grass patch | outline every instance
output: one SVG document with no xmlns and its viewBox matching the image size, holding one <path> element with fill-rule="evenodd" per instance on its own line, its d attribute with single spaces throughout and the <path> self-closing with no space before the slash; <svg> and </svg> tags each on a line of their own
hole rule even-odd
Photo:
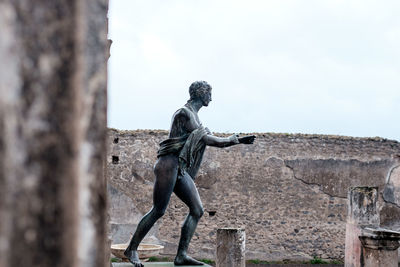
<svg viewBox="0 0 400 267">
<path fill-rule="evenodd" d="M 158 257 L 152 256 L 148 258 L 148 262 L 158 262 L 158 260 L 159 262 Z"/>
<path fill-rule="evenodd" d="M 122 261 L 118 258 L 114 258 L 114 257 L 109 260 L 112 262 L 120 262 Z"/>
<path fill-rule="evenodd" d="M 148 258 L 148 262 L 166 262 L 171 260 L 167 257 L 160 257 L 152 256 Z"/>
<path fill-rule="evenodd" d="M 201 259 L 198 261 L 205 263 L 206 264 L 210 264 L 208 265 L 214 264 L 214 261 L 209 259 Z"/>
<path fill-rule="evenodd" d="M 315 256 L 314 257 L 311 261 L 310 259 L 310 264 L 328 264 L 329 262 L 322 260 L 322 259 Z"/>
<path fill-rule="evenodd" d="M 332 260 L 331 259 L 330 264 L 344 264 L 342 261 L 338 260 Z"/>
</svg>

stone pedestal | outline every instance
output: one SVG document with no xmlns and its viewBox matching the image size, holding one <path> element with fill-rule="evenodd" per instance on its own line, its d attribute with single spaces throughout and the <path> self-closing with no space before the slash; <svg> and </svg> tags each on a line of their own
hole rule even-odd
<svg viewBox="0 0 400 267">
<path fill-rule="evenodd" d="M 362 256 L 361 261 L 363 267 L 398 267 L 398 253 L 397 249 L 399 248 L 400 233 L 380 228 L 375 229 L 367 228 L 361 233 L 363 234 L 359 238 L 362 244 Z"/>
<path fill-rule="evenodd" d="M 348 196 L 348 213 L 346 227 L 345 254 L 345 267 L 361 267 L 361 258 L 362 246 L 359 237 L 362 233 L 362 229 L 368 226 L 377 227 L 379 226 L 379 215 L 377 207 L 378 195 L 378 187 L 355 187 L 350 189 Z"/>
<path fill-rule="evenodd" d="M 244 229 L 228 228 L 217 229 L 217 240 L 216 263 L 216 267 L 245 267 L 245 233 Z"/>
</svg>

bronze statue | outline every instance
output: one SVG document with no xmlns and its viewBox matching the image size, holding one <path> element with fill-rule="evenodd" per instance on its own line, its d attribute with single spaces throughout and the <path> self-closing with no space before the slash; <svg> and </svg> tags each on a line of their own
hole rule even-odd
<svg viewBox="0 0 400 267">
<path fill-rule="evenodd" d="M 139 244 L 157 220 L 164 215 L 164 214 L 173 191 L 189 208 L 189 213 L 186 218 L 181 230 L 181 234 L 177 254 L 174 261 L 174 265 L 203 265 L 203 263 L 192 258 L 187 255 L 187 250 L 191 239 L 195 231 L 198 222 L 204 211 L 202 205 L 194 180 L 200 165 L 206 145 L 218 147 L 226 147 L 238 144 L 253 144 L 255 137 L 254 135 L 241 137 L 237 135 L 232 135 L 226 138 L 217 137 L 212 135 L 208 128 L 204 128 L 199 120 L 198 113 L 201 107 L 208 106 L 211 100 L 211 87 L 206 81 L 196 81 L 189 87 L 190 98 L 184 106 L 177 111 L 173 116 L 172 123 L 168 139 L 160 143 L 160 148 L 157 155 L 158 159 L 154 167 L 155 181 L 153 195 L 153 207 L 140 221 L 134 234 L 124 254 L 135 267 L 143 267 L 136 252 Z"/>
</svg>

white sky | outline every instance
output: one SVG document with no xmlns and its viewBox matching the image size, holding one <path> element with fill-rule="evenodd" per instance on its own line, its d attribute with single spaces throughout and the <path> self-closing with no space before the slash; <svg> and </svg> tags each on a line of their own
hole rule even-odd
<svg viewBox="0 0 400 267">
<path fill-rule="evenodd" d="M 109 127 L 124 129 L 168 129 L 172 114 L 185 103 L 189 96 L 188 87 L 194 80 L 206 80 L 213 86 L 213 100 L 208 107 L 202 109 L 199 114 L 203 124 L 215 132 L 273 132 L 334 134 L 356 136 L 379 136 L 400 141 L 400 1 L 338 0 L 259 1 L 207 0 L 110 0 L 109 23 L 110 37 L 113 41 L 109 63 Z"/>
</svg>

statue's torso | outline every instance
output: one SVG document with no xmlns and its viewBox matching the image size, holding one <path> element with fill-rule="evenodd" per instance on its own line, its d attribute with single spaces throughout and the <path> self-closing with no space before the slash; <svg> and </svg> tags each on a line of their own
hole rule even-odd
<svg viewBox="0 0 400 267">
<path fill-rule="evenodd" d="M 170 129 L 169 138 L 180 137 L 189 134 L 195 129 L 199 128 L 201 125 L 201 123 L 199 119 L 198 114 L 186 106 L 184 106 L 175 112 L 172 118 L 171 128 Z"/>
</svg>

